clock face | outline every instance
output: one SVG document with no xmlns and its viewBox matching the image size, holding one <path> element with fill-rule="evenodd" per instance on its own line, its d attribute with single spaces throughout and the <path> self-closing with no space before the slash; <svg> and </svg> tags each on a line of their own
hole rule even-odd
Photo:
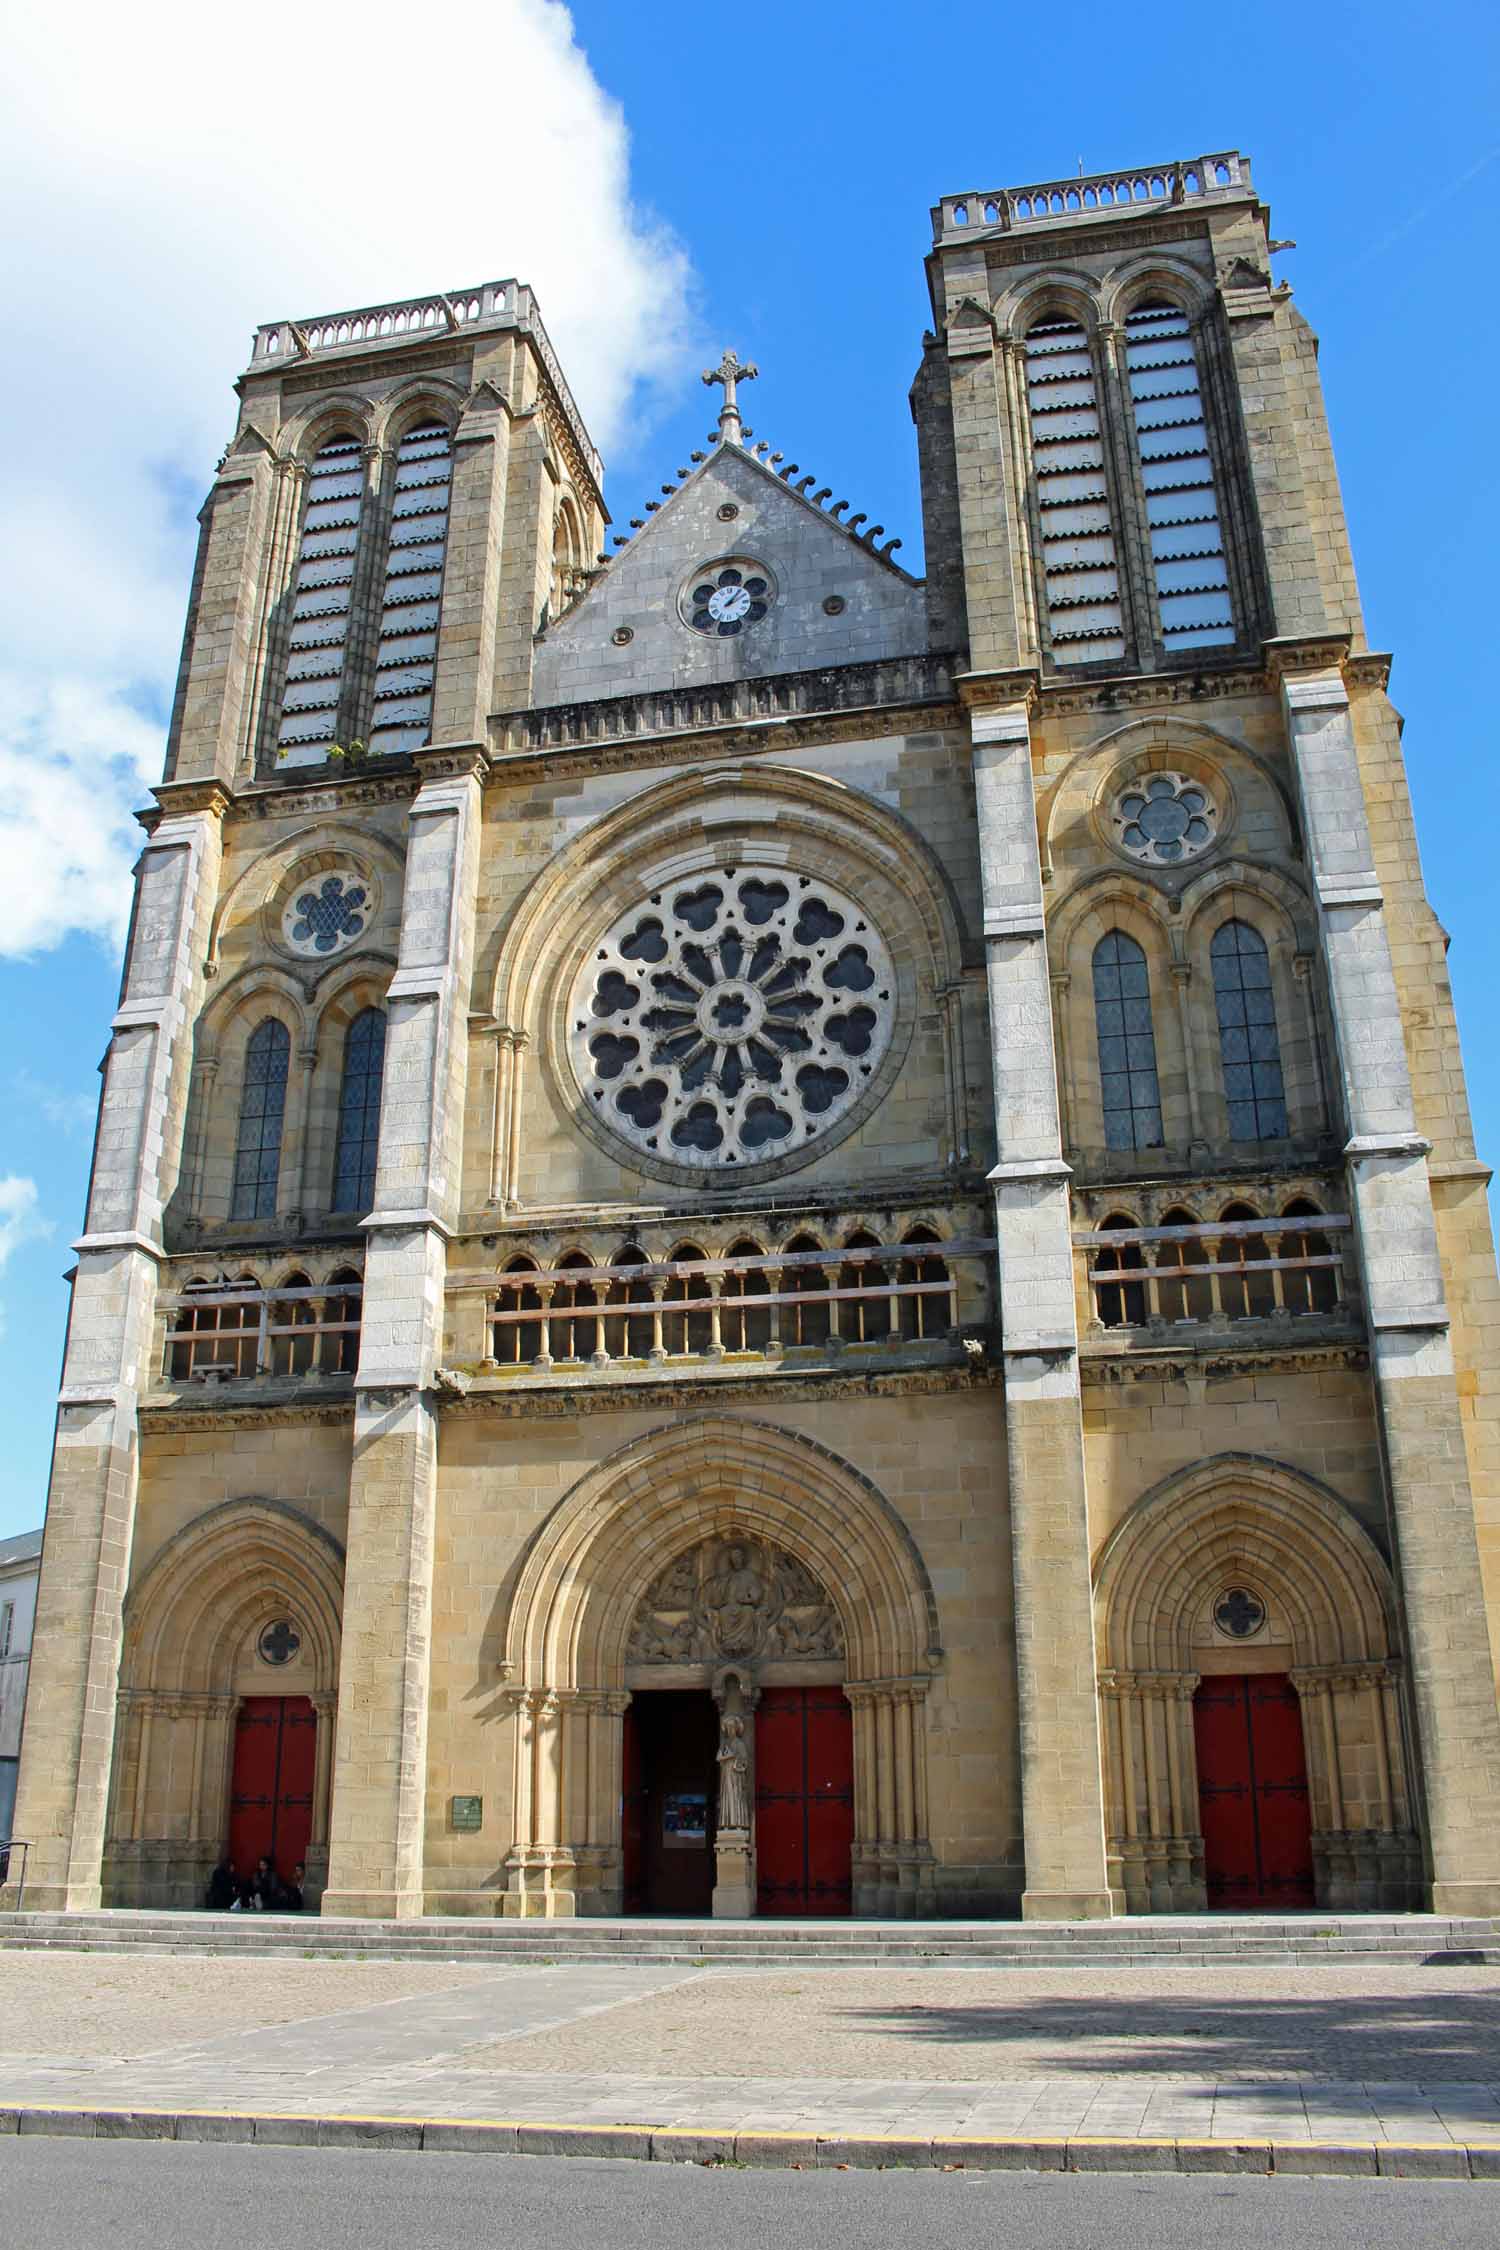
<svg viewBox="0 0 1500 2250">
<path fill-rule="evenodd" d="M 776 592 L 767 567 L 747 558 L 735 558 L 694 573 L 680 596 L 679 612 L 684 622 L 700 633 L 726 638 L 734 637 L 765 619 Z"/>
</svg>

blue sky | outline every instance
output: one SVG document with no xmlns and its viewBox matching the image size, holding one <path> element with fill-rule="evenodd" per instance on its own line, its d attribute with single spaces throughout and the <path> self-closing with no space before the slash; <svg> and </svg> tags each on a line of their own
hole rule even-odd
<svg viewBox="0 0 1500 2250">
<path fill-rule="evenodd" d="M 0 1537 L 41 1520 L 70 1244 L 81 1223 L 97 1078 L 115 993 L 134 804 L 159 763 L 199 501 L 233 415 L 232 383 L 256 322 L 517 273 L 531 282 L 609 464 L 608 497 L 620 528 L 705 438 L 714 410 L 698 372 L 728 342 L 763 368 L 743 403 L 754 430 L 904 539 L 900 560 L 920 569 L 921 529 L 907 392 L 928 316 L 922 262 L 937 196 L 1238 146 L 1295 250 L 1277 263 L 1316 328 L 1372 644 L 1391 649 L 1430 892 L 1448 930 L 1482 1155 L 1500 1148 L 1500 1019 L 1491 906 L 1500 793 L 1486 683 L 1496 524 L 1494 247 L 1500 212 L 1500 18 L 1492 5 L 1157 6 L 1022 10 L 767 0 L 739 8 L 666 0 L 497 0 L 447 15 L 462 84 L 377 133 L 395 98 L 386 56 L 411 27 L 394 0 L 334 0 L 319 13 L 320 38 L 340 55 L 345 115 L 363 120 L 332 165 L 296 103 L 296 66 L 279 41 L 255 49 L 188 0 L 151 0 L 124 19 L 101 18 L 81 53 L 32 10 L 0 60 L 0 191 L 16 278 L 0 392 L 0 463 L 12 534 L 0 547 L 0 1012 Z M 423 86 L 442 82 L 443 40 L 424 52 Z M 44 349 L 53 445 L 33 369 Z"/>
</svg>

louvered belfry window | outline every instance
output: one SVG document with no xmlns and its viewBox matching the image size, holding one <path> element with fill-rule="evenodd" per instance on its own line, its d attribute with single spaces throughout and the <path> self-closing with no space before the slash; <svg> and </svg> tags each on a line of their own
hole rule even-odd
<svg viewBox="0 0 1500 2250">
<path fill-rule="evenodd" d="M 311 462 L 292 602 L 289 655 L 277 744 L 282 762 L 302 763 L 325 756 L 336 739 L 350 622 L 350 613 L 364 481 L 360 441 L 340 436 L 321 446 Z"/>
<path fill-rule="evenodd" d="M 1025 357 L 1035 492 L 1040 521 L 1043 588 L 1053 654 L 1059 665 L 1121 659 L 1125 645 L 1116 551 L 1111 519 L 1097 383 L 1089 338 L 1080 323 L 1057 314 L 1034 324 L 1025 338 Z"/>
<path fill-rule="evenodd" d="M 430 736 L 437 636 L 448 521 L 452 447 L 443 425 L 426 420 L 405 433 L 397 450 L 393 507 L 381 609 L 369 743 L 371 754 L 382 755 L 423 745 Z"/>
<path fill-rule="evenodd" d="M 1178 307 L 1159 301 L 1137 306 L 1125 321 L 1126 365 L 1146 507 L 1155 588 L 1165 652 L 1234 643 L 1236 639 L 1219 505 L 1194 345 L 1187 317 Z"/>
</svg>

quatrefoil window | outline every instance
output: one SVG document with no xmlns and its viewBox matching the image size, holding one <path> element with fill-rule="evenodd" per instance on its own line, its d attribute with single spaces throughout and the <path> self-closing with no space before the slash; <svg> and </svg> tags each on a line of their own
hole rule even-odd
<svg viewBox="0 0 1500 2250">
<path fill-rule="evenodd" d="M 1214 1623 L 1228 1637 L 1242 1639 L 1253 1637 L 1266 1622 L 1266 1608 L 1258 1597 L 1240 1586 L 1226 1591 L 1214 1608 Z"/>
<path fill-rule="evenodd" d="M 295 891 L 285 910 L 282 927 L 285 941 L 297 953 L 322 958 L 348 948 L 364 933 L 369 912 L 369 893 L 365 884 L 346 875 L 328 874 Z"/>
<path fill-rule="evenodd" d="M 723 867 L 656 892 L 620 917 L 593 948 L 573 983 L 568 1036 L 573 1068 L 593 1116 L 640 1151 L 666 1164 L 707 1169 L 758 1165 L 796 1150 L 838 1124 L 862 1098 L 889 1044 L 894 1020 L 895 974 L 886 941 L 851 896 L 821 880 L 776 870 Z"/>
<path fill-rule="evenodd" d="M 1113 809 L 1113 825 L 1117 843 L 1129 856 L 1149 864 L 1173 865 L 1195 858 L 1212 844 L 1218 829 L 1218 810 L 1207 787 L 1197 779 L 1174 772 L 1160 771 L 1143 776 L 1119 793 Z"/>
<path fill-rule="evenodd" d="M 684 590 L 681 606 L 683 618 L 694 630 L 712 637 L 731 638 L 764 619 L 776 591 L 767 567 L 747 558 L 735 558 L 711 565 L 693 575 Z"/>
</svg>

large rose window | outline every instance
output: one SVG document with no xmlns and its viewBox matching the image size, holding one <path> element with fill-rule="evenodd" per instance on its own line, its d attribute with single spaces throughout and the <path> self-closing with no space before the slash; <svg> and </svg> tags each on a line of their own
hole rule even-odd
<svg viewBox="0 0 1500 2250">
<path fill-rule="evenodd" d="M 595 947 L 573 983 L 568 1046 L 590 1109 L 612 1130 L 659 1161 L 698 1168 L 762 1165 L 808 1144 L 837 1125 L 858 1104 L 890 1042 L 896 983 L 886 943 L 859 907 L 834 885 L 768 868 L 727 867 L 666 887 L 619 918 Z"/>
</svg>

